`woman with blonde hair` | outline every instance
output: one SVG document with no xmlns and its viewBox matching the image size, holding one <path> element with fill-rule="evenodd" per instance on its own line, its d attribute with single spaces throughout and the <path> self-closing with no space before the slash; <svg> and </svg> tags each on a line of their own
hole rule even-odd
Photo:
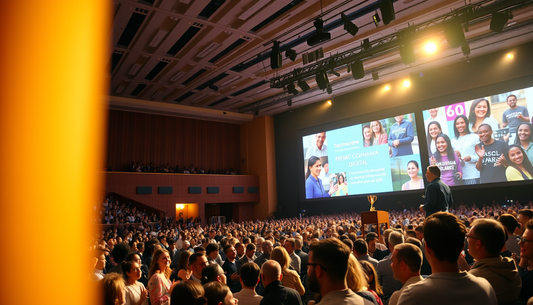
<svg viewBox="0 0 533 305">
<path fill-rule="evenodd" d="M 380 297 L 383 293 L 381 286 L 378 280 L 377 279 L 377 273 L 374 267 L 370 262 L 366 261 L 360 261 L 361 266 L 366 276 L 367 282 L 367 287 L 368 291 L 372 293 L 376 299 L 376 300 L 379 305 L 383 305 L 383 303 Z"/>
<path fill-rule="evenodd" d="M 348 263 L 347 276 L 347 287 L 357 294 L 363 298 L 368 300 L 377 305 L 378 304 L 376 298 L 372 292 L 368 291 L 366 276 L 359 262 L 352 253 L 350 255 Z"/>
<path fill-rule="evenodd" d="M 281 247 L 277 247 L 272 250 L 270 258 L 276 261 L 280 264 L 282 271 L 282 284 L 286 287 L 295 289 L 301 295 L 305 295 L 305 289 L 302 284 L 299 275 L 296 271 L 289 269 L 291 259 L 288 253 L 285 248 Z"/>
<path fill-rule="evenodd" d="M 103 286 L 103 296 L 104 300 L 103 305 L 121 305 L 125 303 L 125 283 L 123 277 L 117 273 L 110 273 L 105 275 L 101 282 Z"/>
<path fill-rule="evenodd" d="M 153 256 L 150 268 L 148 285 L 150 300 L 152 305 L 166 305 L 170 304 L 170 296 L 174 287 L 179 282 L 171 282 L 169 278 L 172 272 L 170 265 L 171 262 L 169 252 L 163 249 L 158 249 Z"/>
</svg>

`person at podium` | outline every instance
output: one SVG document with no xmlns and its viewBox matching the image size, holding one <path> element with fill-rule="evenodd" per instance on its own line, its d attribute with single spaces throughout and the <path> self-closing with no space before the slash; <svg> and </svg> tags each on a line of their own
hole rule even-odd
<svg viewBox="0 0 533 305">
<path fill-rule="evenodd" d="M 448 212 L 449 207 L 453 204 L 453 199 L 451 191 L 448 185 L 441 181 L 440 176 L 441 176 L 441 172 L 438 166 L 432 165 L 427 168 L 426 176 L 429 183 L 426 189 L 424 199 L 425 197 L 425 203 L 419 206 L 420 211 L 426 211 L 426 218 L 435 213 L 441 211 Z"/>
<path fill-rule="evenodd" d="M 322 167 L 321 163 L 320 158 L 315 156 L 311 156 L 308 161 L 306 176 L 305 190 L 306 194 L 306 199 L 329 197 L 338 190 L 338 184 L 333 184 L 330 188 L 328 192 L 325 191 L 321 180 L 319 177 Z"/>
</svg>

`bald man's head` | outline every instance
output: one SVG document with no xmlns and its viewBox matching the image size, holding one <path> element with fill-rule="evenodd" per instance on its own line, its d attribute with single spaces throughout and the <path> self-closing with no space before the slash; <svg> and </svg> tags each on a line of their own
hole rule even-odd
<svg viewBox="0 0 533 305">
<path fill-rule="evenodd" d="M 281 280 L 281 267 L 280 265 L 277 261 L 273 260 L 268 260 L 262 265 L 261 270 L 261 276 L 263 280 L 265 287 L 271 282 Z"/>
</svg>

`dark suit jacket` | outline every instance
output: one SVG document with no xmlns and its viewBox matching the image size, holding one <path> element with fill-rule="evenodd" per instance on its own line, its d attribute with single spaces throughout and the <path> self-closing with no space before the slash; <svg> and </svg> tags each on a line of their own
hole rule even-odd
<svg viewBox="0 0 533 305">
<path fill-rule="evenodd" d="M 434 213 L 441 211 L 445 211 L 447 212 L 450 206 L 453 205 L 453 199 L 451 191 L 448 185 L 442 182 L 440 178 L 436 178 L 431 182 L 428 185 L 425 192 L 425 203 L 423 207 L 426 212 L 426 217 L 427 217 Z"/>
<path fill-rule="evenodd" d="M 387 256 L 391 253 L 389 249 L 383 250 L 376 249 L 374 253 L 373 254 L 373 258 L 379 261 L 386 257 Z"/>
<path fill-rule="evenodd" d="M 301 250 L 295 250 L 294 252 L 299 256 L 301 260 L 301 264 L 300 273 L 302 275 L 306 275 L 307 273 L 308 258 L 308 254 L 304 252 Z"/>
<path fill-rule="evenodd" d="M 260 305 L 302 305 L 302 302 L 300 296 L 296 290 L 291 288 L 284 287 L 281 281 L 274 281 L 265 287 L 263 299 L 261 300 Z"/>
</svg>

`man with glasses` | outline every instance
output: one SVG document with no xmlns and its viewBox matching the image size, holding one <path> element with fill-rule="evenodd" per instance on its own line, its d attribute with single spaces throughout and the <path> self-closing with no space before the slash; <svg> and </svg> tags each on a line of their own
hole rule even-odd
<svg viewBox="0 0 533 305">
<path fill-rule="evenodd" d="M 344 243 L 337 239 L 329 238 L 311 244 L 308 260 L 308 273 L 311 291 L 320 293 L 322 297 L 320 305 L 343 304 L 349 305 L 356 304 L 373 304 L 368 300 L 364 299 L 347 287 L 346 277 L 350 253 L 350 249 Z"/>
<path fill-rule="evenodd" d="M 520 262 L 518 268 L 519 273 L 521 277 L 522 283 L 522 287 L 519 297 L 522 302 L 526 302 L 533 297 L 533 271 L 530 267 L 533 260 L 533 220 L 529 220 L 526 224 L 524 233 L 521 238 L 519 243 L 520 245 Z"/>
<path fill-rule="evenodd" d="M 190 267 L 193 272 L 190 278 L 192 280 L 196 282 L 201 284 L 202 273 L 203 269 L 207 266 L 208 262 L 207 258 L 204 253 L 193 253 L 189 258 L 189 263 Z"/>
</svg>

